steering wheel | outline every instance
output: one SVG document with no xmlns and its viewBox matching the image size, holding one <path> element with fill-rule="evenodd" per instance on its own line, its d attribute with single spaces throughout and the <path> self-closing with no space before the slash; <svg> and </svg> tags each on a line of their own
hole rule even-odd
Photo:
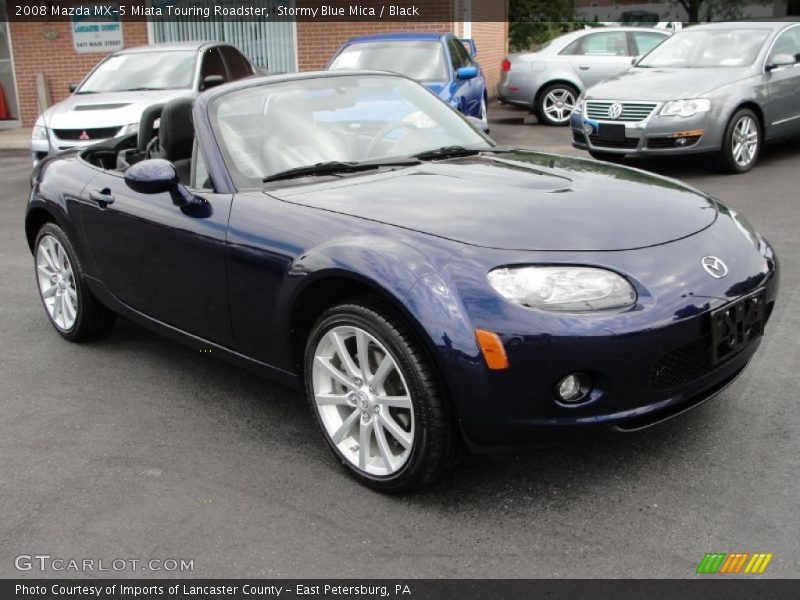
<svg viewBox="0 0 800 600">
<path fill-rule="evenodd" d="M 365 156 L 368 158 L 372 157 L 374 151 L 378 145 L 380 143 L 392 132 L 399 129 L 407 129 L 411 131 L 419 131 L 419 128 L 415 124 L 404 122 L 398 122 L 396 123 L 391 123 L 379 130 L 368 146 L 365 152 Z"/>
</svg>

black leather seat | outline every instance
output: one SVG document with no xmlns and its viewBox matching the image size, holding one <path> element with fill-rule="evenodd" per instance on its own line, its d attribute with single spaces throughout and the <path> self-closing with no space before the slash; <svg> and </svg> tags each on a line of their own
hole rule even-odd
<svg viewBox="0 0 800 600">
<path fill-rule="evenodd" d="M 137 140 L 137 150 L 140 152 L 146 152 L 149 143 L 156 137 L 155 123 L 161 116 L 164 104 L 160 103 L 147 107 L 143 112 L 140 121 Z"/>
<path fill-rule="evenodd" d="M 161 114 L 158 137 L 161 157 L 173 163 L 177 170 L 180 181 L 185 185 L 189 184 L 194 136 L 194 130 L 192 116 L 193 98 L 187 97 L 172 99 L 164 104 Z"/>
</svg>

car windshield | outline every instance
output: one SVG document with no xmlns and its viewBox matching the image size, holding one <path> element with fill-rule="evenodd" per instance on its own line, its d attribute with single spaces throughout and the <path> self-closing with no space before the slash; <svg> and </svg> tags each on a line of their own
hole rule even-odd
<svg viewBox="0 0 800 600">
<path fill-rule="evenodd" d="M 443 46 L 437 41 L 401 41 L 399 42 L 373 42 L 352 44 L 346 48 L 334 59 L 329 68 L 333 70 L 342 69 L 355 69 L 385 71 L 398 73 L 421 82 L 439 82 L 448 80 L 448 73 Z"/>
<path fill-rule="evenodd" d="M 250 87 L 220 96 L 211 102 L 210 118 L 225 161 L 239 189 L 261 187 L 263 180 L 293 169 L 329 163 L 343 163 L 348 165 L 385 164 L 425 152 L 442 149 L 452 152 L 453 148 L 481 150 L 494 148 L 493 144 L 460 115 L 418 83 L 392 75 L 350 75 L 338 74 Z"/>
<path fill-rule="evenodd" d="M 677 33 L 664 41 L 637 63 L 638 67 L 700 68 L 715 67 L 738 67 L 747 66 L 753 63 L 770 31 L 763 29 L 726 29 L 687 30 Z"/>
<path fill-rule="evenodd" d="M 186 89 L 192 86 L 195 70 L 196 51 L 159 51 L 112 55 L 99 64 L 77 91 L 80 94 L 157 89 Z"/>
</svg>

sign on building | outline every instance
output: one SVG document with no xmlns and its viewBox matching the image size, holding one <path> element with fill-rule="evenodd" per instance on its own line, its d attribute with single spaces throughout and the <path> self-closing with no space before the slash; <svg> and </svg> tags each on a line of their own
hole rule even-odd
<svg viewBox="0 0 800 600">
<path fill-rule="evenodd" d="M 112 4 L 104 5 L 89 5 L 87 14 L 72 17 L 72 31 L 74 48 L 77 53 L 112 52 L 123 48 L 124 44 L 122 26 L 119 14 L 118 5 Z"/>
</svg>

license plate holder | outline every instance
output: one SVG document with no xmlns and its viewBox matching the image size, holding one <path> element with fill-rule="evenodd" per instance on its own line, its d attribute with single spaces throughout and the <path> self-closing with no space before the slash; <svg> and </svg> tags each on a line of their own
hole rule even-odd
<svg viewBox="0 0 800 600">
<path fill-rule="evenodd" d="M 763 334 L 765 322 L 765 291 L 763 289 L 711 311 L 712 363 L 717 364 L 738 353 Z"/>
<path fill-rule="evenodd" d="M 600 123 L 598 129 L 598 136 L 601 141 L 618 142 L 624 142 L 626 136 L 625 125 L 621 124 L 616 124 Z"/>
</svg>

